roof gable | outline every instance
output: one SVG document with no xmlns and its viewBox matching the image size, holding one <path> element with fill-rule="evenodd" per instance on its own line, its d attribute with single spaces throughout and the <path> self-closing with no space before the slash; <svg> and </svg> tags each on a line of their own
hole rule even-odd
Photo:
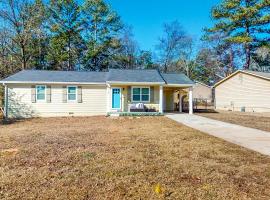
<svg viewBox="0 0 270 200">
<path fill-rule="evenodd" d="M 243 73 L 249 75 L 257 77 L 257 78 L 261 78 L 265 80 L 269 80 L 270 82 L 270 73 L 264 72 L 260 72 L 248 70 L 237 70 L 237 71 L 228 76 L 215 84 L 214 87 L 217 87 L 218 86 L 227 80 L 231 78 L 239 73 Z"/>
</svg>

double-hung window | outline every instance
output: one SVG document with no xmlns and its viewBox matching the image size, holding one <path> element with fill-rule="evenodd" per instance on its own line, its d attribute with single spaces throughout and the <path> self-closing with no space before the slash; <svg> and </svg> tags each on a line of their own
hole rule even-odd
<svg viewBox="0 0 270 200">
<path fill-rule="evenodd" d="M 133 87 L 132 90 L 132 101 L 135 102 L 149 102 L 150 100 L 150 88 L 148 87 Z"/>
<path fill-rule="evenodd" d="M 77 99 L 77 87 L 75 86 L 68 86 L 67 89 L 67 97 L 68 101 L 76 101 Z"/>
<path fill-rule="evenodd" d="M 46 99 L 46 86 L 44 85 L 37 85 L 36 88 L 36 100 L 39 101 L 45 101 Z"/>
</svg>

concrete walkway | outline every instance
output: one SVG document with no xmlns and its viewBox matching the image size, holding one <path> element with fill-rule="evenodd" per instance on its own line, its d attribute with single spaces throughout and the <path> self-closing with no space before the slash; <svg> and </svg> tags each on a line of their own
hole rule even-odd
<svg viewBox="0 0 270 200">
<path fill-rule="evenodd" d="M 181 114 L 171 113 L 173 114 L 166 114 L 165 116 L 171 119 L 190 127 L 201 131 L 219 138 L 223 139 L 227 141 L 247 148 L 261 153 L 266 155 L 270 155 L 270 132 L 263 131 L 255 129 L 232 124 L 219 121 L 199 116 L 195 115 Z"/>
</svg>

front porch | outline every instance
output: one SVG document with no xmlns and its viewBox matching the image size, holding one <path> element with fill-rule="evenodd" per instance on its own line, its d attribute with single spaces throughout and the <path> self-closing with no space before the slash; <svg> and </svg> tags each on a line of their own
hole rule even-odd
<svg viewBox="0 0 270 200">
<path fill-rule="evenodd" d="M 193 114 L 192 86 L 184 86 L 176 85 L 172 86 L 168 85 L 145 85 L 141 86 L 133 85 L 107 85 L 107 113 L 112 114 L 121 113 L 121 115 L 131 115 L 136 113 L 136 116 L 141 115 L 157 115 L 159 112 L 161 116 L 165 112 L 183 112 L 183 97 L 188 95 L 189 103 L 189 114 Z"/>
</svg>

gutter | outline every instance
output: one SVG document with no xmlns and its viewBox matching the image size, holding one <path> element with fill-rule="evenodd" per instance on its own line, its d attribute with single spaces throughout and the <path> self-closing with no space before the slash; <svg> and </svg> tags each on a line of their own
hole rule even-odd
<svg viewBox="0 0 270 200">
<path fill-rule="evenodd" d="M 102 82 L 56 82 L 40 81 L 0 81 L 0 83 L 5 84 L 50 84 L 55 85 L 59 84 L 76 85 L 101 85 L 103 86 L 107 84 L 104 82 L 100 83 Z"/>
<path fill-rule="evenodd" d="M 131 82 L 115 81 L 108 81 L 105 83 L 112 85 L 110 84 L 127 85 L 166 85 L 166 83 L 164 82 Z"/>
</svg>

